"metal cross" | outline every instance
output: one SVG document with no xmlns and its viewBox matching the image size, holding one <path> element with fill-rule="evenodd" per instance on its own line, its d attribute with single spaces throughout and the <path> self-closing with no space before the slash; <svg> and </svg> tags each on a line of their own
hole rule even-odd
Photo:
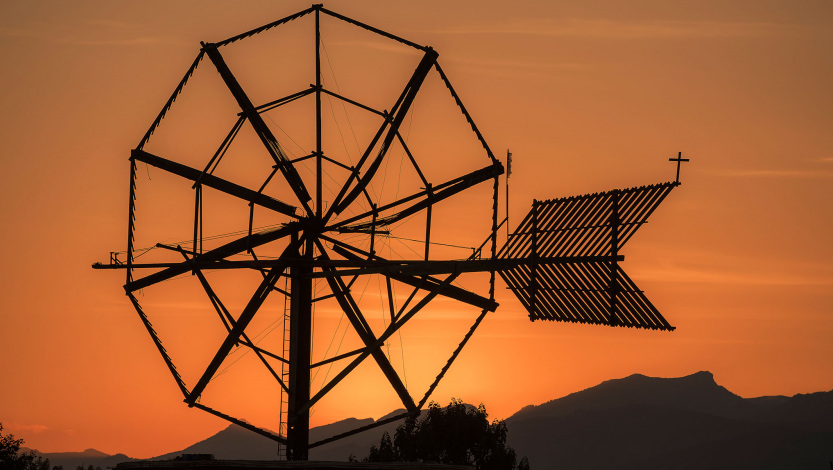
<svg viewBox="0 0 833 470">
<path fill-rule="evenodd" d="M 676 161 L 677 163 L 676 182 L 679 183 L 680 172 L 680 168 L 681 162 L 688 162 L 691 160 L 687 159 L 683 159 L 681 156 L 681 152 L 678 152 L 678 156 L 676 159 L 674 158 L 669 159 L 669 161 Z"/>
</svg>

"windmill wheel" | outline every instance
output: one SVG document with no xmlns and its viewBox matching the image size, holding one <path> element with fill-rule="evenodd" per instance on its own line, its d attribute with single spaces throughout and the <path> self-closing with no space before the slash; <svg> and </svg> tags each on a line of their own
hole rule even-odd
<svg viewBox="0 0 833 470">
<path fill-rule="evenodd" d="M 287 445 L 288 458 L 306 459 L 307 449 L 345 435 L 309 444 L 309 410 L 363 364 L 374 364 L 409 414 L 421 409 L 485 313 L 495 310 L 493 270 L 478 292 L 458 283 L 466 271 L 490 271 L 460 262 L 494 257 L 497 225 L 497 179 L 503 172 L 439 64 L 434 49 L 416 44 L 317 6 L 224 41 L 205 45 L 131 156 L 128 238 L 126 252 L 112 254 L 110 267 L 126 268 L 126 292 L 188 403 Z M 385 349 L 408 321 L 438 298 L 480 312 L 474 325 L 429 385 L 413 396 L 397 363 Z M 241 385 L 257 373 L 259 378 L 247 386 L 247 399 L 231 407 L 209 404 L 214 389 L 239 398 Z M 246 413 L 262 413 L 255 402 L 279 413 L 278 430 L 273 420 L 259 426 Z M 461 203 L 470 206 L 476 194 L 483 217 L 475 218 L 478 209 L 455 213 Z M 328 346 L 314 337 L 328 325 L 333 332 Z M 239 371 L 234 380 L 216 380 Z"/>
</svg>

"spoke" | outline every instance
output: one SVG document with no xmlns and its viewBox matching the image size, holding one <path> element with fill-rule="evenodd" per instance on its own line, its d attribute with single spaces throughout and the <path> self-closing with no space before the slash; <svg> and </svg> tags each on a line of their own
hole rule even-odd
<svg viewBox="0 0 833 470">
<path fill-rule="evenodd" d="M 354 298 L 340 277 L 328 277 L 327 281 L 338 302 L 366 347 L 402 401 L 404 406 L 411 412 L 416 408 L 416 404 L 399 376 L 379 346 L 373 346 L 378 342 L 376 337 L 364 318 Z M 318 247 L 321 253 L 320 258 L 329 259 L 323 244 L 318 241 Z M 335 269 L 325 266 L 324 271 Z"/>
<path fill-rule="evenodd" d="M 502 165 L 491 165 L 465 175 L 415 193 L 388 204 L 378 207 L 375 211 L 371 210 L 334 224 L 328 227 L 328 230 L 339 229 L 372 216 L 376 213 L 392 209 L 412 201 L 417 200 L 414 204 L 393 215 L 377 219 L 376 225 L 389 225 L 397 221 L 414 214 L 424 209 L 429 205 L 434 204 L 478 184 L 500 175 L 504 172 Z M 352 229 L 369 227 L 367 222 L 348 227 Z"/>
<path fill-rule="evenodd" d="M 229 334 L 236 325 L 236 321 L 219 298 L 219 297 L 210 285 L 201 270 L 198 269 L 194 271 L 218 314 L 226 327 Z M 257 347 L 244 331 L 240 334 L 243 339 L 241 343 L 251 348 L 262 362 L 267 369 L 277 381 L 284 390 L 288 393 L 289 389 L 264 356 L 265 353 L 284 362 L 288 362 L 286 360 Z M 186 261 L 190 260 L 184 249 L 178 246 L 180 252 Z"/>
<path fill-rule="evenodd" d="M 277 240 L 298 232 L 300 228 L 295 225 L 286 225 L 277 229 L 247 235 L 224 245 L 199 255 L 188 262 L 183 262 L 136 280 L 127 283 L 124 287 L 127 292 L 132 292 L 188 272 L 193 269 L 193 264 L 199 264 L 202 268 L 202 263 L 217 263 L 220 268 L 223 263 L 218 263 L 228 257 L 258 246 Z"/>
<path fill-rule="evenodd" d="M 355 359 L 313 397 L 309 401 L 304 407 L 303 410 L 309 409 L 313 405 L 331 390 L 365 359 L 374 351 L 379 350 L 386 340 L 402 327 L 408 321 L 438 295 L 442 293 L 445 288 L 450 287 L 450 283 L 458 276 L 452 275 L 443 281 L 439 289 L 429 293 L 399 320 L 395 323 L 390 324 L 383 334 L 371 345 L 370 345 Z M 409 409 L 409 411 L 419 410 L 415 405 L 413 410 Z"/>
<path fill-rule="evenodd" d="M 220 347 L 198 382 L 194 387 L 186 400 L 189 405 L 193 405 L 203 392 L 208 383 L 212 379 L 232 348 L 237 342 L 252 319 L 271 291 L 272 287 L 282 274 L 286 266 L 275 266 L 267 274 L 242 312 L 236 323 Z M 282 252 L 281 259 L 298 248 L 300 241 L 296 239 Z"/>
<path fill-rule="evenodd" d="M 348 188 L 354 178 L 361 170 L 367 154 L 370 150 L 370 146 L 355 170 L 334 202 L 328 217 L 334 212 L 341 213 L 356 199 L 369 184 L 384 159 L 390 145 L 395 138 L 399 128 L 410 108 L 422 83 L 436 61 L 437 53 L 429 48 L 402 93 L 392 111 L 393 116 L 389 123 L 390 125 L 379 149 L 378 153 L 356 185 L 345 197 L 344 189 Z M 383 126 L 389 124 L 386 122 Z"/>
<path fill-rule="evenodd" d="M 297 218 L 295 214 L 296 208 L 288 204 L 268 196 L 204 172 L 170 160 L 136 149 L 131 152 L 131 158 L 143 162 L 171 173 L 225 193 L 289 216 Z"/>
<path fill-rule="evenodd" d="M 214 64 L 229 89 L 258 136 L 284 176 L 290 187 L 309 215 L 314 214 L 308 204 L 311 198 L 300 176 L 283 151 L 277 140 L 240 85 L 226 64 L 222 56 L 218 50 L 216 44 L 205 44 L 203 49 Z"/>
<path fill-rule="evenodd" d="M 495 301 L 456 286 L 450 285 L 440 288 L 444 281 L 430 276 L 416 276 L 406 273 L 386 273 L 391 279 L 426 290 L 431 293 L 438 292 L 441 288 L 443 296 L 484 309 L 495 311 L 498 305 Z M 383 258 L 369 253 L 337 240 L 322 235 L 320 238 L 334 244 L 333 250 L 340 255 L 350 260 L 359 260 L 364 259 L 378 261 L 388 261 Z"/>
</svg>

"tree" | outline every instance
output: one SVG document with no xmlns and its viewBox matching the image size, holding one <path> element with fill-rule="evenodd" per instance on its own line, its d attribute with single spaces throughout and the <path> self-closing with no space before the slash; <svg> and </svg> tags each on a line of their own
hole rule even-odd
<svg viewBox="0 0 833 470">
<path fill-rule="evenodd" d="M 13 434 L 2 435 L 3 426 L 0 422 L 0 469 L 5 470 L 49 470 L 49 460 L 36 455 L 34 451 L 20 452 L 20 449 L 25 440 L 16 438 Z"/>
<path fill-rule="evenodd" d="M 380 444 L 378 448 L 374 445 L 371 446 L 370 453 L 367 460 L 373 462 L 388 462 L 397 461 L 397 457 L 390 437 L 388 433 L 384 431 Z"/>
<path fill-rule="evenodd" d="M 477 408 L 468 406 L 458 399 L 452 399 L 450 404 L 443 408 L 433 401 L 422 418 L 409 417 L 397 428 L 392 441 L 387 432 L 384 433 L 378 447 L 373 445 L 366 460 L 372 462 L 397 461 L 473 465 L 479 470 L 515 470 L 516 458 L 514 450 L 505 445 L 508 430 L 504 422 L 496 420 L 489 424 L 486 408 L 482 404 Z M 525 457 L 517 468 L 528 470 L 528 463 Z"/>
</svg>

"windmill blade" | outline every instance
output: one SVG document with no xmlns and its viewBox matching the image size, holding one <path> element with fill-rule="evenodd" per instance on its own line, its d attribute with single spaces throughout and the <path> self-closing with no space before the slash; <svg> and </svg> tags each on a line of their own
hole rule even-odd
<svg viewBox="0 0 833 470">
<path fill-rule="evenodd" d="M 546 320 L 666 330 L 674 329 L 619 266 L 620 256 L 619 251 L 679 182 L 668 182 L 659 184 L 545 201 L 534 201 L 532 209 L 499 252 L 499 259 L 531 261 L 500 269 L 499 273 L 527 310 L 531 320 Z"/>
</svg>

